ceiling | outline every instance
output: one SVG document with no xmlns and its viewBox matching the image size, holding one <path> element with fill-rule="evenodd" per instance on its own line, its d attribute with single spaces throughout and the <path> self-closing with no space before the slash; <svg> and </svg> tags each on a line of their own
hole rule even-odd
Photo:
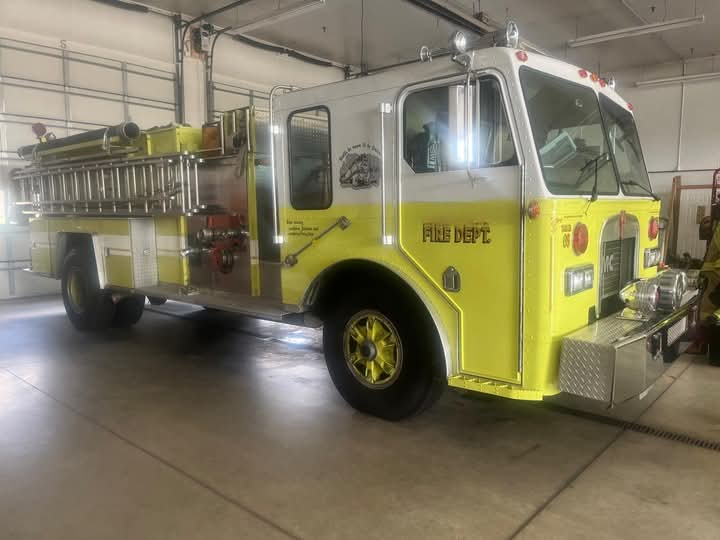
<svg viewBox="0 0 720 540">
<path fill-rule="evenodd" d="M 602 73 L 615 72 L 623 69 L 713 55 L 720 49 L 717 37 L 720 33 L 720 1 L 713 0 L 444 0 L 449 4 L 471 15 L 480 10 L 493 20 L 502 21 L 511 18 L 517 21 L 523 38 L 559 57 Z M 405 0 L 327 0 L 324 7 L 250 31 L 245 35 L 307 53 L 345 65 L 360 66 L 361 62 L 371 69 L 415 58 L 421 45 L 437 48 L 445 47 L 455 26 Z M 567 41 L 576 37 L 653 22 L 691 16 L 697 13 L 706 15 L 706 22 L 702 25 L 572 49 L 566 46 Z M 242 24 L 297 4 L 299 0 L 249 0 L 246 4 L 210 18 L 210 22 L 222 27 Z M 143 4 L 196 17 L 227 4 L 231 0 L 141 0 Z"/>
</svg>

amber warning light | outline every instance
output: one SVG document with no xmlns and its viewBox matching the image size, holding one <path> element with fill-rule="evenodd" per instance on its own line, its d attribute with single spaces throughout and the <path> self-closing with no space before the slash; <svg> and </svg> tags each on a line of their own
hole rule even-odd
<svg viewBox="0 0 720 540">
<path fill-rule="evenodd" d="M 540 215 L 540 205 L 538 201 L 533 201 L 531 202 L 530 202 L 527 208 L 527 214 L 530 219 L 537 219 Z"/>
<path fill-rule="evenodd" d="M 654 240 L 658 237 L 659 229 L 659 220 L 655 217 L 651 217 L 649 223 L 648 232 L 648 236 L 650 240 Z"/>
<path fill-rule="evenodd" d="M 581 255 L 587 250 L 589 239 L 588 230 L 586 225 L 582 223 L 577 223 L 573 231 L 573 247 L 574 251 L 577 255 Z"/>
</svg>

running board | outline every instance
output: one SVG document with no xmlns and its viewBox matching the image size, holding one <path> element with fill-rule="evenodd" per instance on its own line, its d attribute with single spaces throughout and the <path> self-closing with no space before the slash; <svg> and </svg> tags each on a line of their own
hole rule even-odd
<svg viewBox="0 0 720 540">
<path fill-rule="evenodd" d="M 317 328 L 323 323 L 309 313 L 301 311 L 300 306 L 283 304 L 278 301 L 260 297 L 254 297 L 202 289 L 187 289 L 172 285 L 160 285 L 136 289 L 135 292 L 149 296 L 164 298 L 181 302 L 235 313 L 261 319 Z"/>
<path fill-rule="evenodd" d="M 463 375 L 456 375 L 448 378 L 448 384 L 453 387 L 494 395 L 507 398 L 532 401 L 540 401 L 544 398 L 541 390 L 526 389 L 516 385 L 474 377 Z"/>
</svg>

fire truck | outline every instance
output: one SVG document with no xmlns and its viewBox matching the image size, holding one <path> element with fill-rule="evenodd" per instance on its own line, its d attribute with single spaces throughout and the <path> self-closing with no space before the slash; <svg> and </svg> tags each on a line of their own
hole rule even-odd
<svg viewBox="0 0 720 540">
<path fill-rule="evenodd" d="M 30 219 L 32 272 L 59 279 L 69 321 L 82 332 L 135 324 L 142 317 L 146 296 L 153 304 L 168 299 L 285 323 L 322 328 L 328 372 L 341 395 L 356 409 L 388 419 L 399 419 L 426 409 L 444 386 L 536 402 L 563 391 L 612 405 L 643 396 L 678 353 L 681 342 L 696 323 L 696 294 L 682 271 L 659 271 L 658 226 L 660 202 L 651 190 L 631 106 L 616 91 L 612 80 L 518 45 L 517 29 L 512 23 L 493 47 L 473 48 L 459 32 L 445 51 L 420 50 L 422 61 L 306 90 L 283 85 L 272 89 L 269 111 L 249 107 L 230 111 L 200 128 L 174 125 L 143 131 L 131 123 L 29 145 L 18 151 L 30 164 L 14 172 L 18 209 Z"/>
</svg>

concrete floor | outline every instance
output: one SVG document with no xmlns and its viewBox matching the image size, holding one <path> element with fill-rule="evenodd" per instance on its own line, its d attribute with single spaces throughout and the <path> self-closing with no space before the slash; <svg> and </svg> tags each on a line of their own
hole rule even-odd
<svg viewBox="0 0 720 540">
<path fill-rule="evenodd" d="M 520 403 L 447 391 L 439 403 L 426 414 L 402 423 L 387 423 L 355 412 L 340 399 L 325 370 L 318 333 L 166 305 L 167 313 L 147 312 L 138 327 L 101 336 L 79 334 L 70 327 L 60 301 L 55 298 L 0 304 L 0 538 L 73 539 L 374 538 L 669 538 L 720 539 L 720 453 L 637 433 L 539 404 Z M 695 357 L 683 357 L 646 400 L 627 409 L 643 423 L 720 441 L 720 371 Z"/>
</svg>

